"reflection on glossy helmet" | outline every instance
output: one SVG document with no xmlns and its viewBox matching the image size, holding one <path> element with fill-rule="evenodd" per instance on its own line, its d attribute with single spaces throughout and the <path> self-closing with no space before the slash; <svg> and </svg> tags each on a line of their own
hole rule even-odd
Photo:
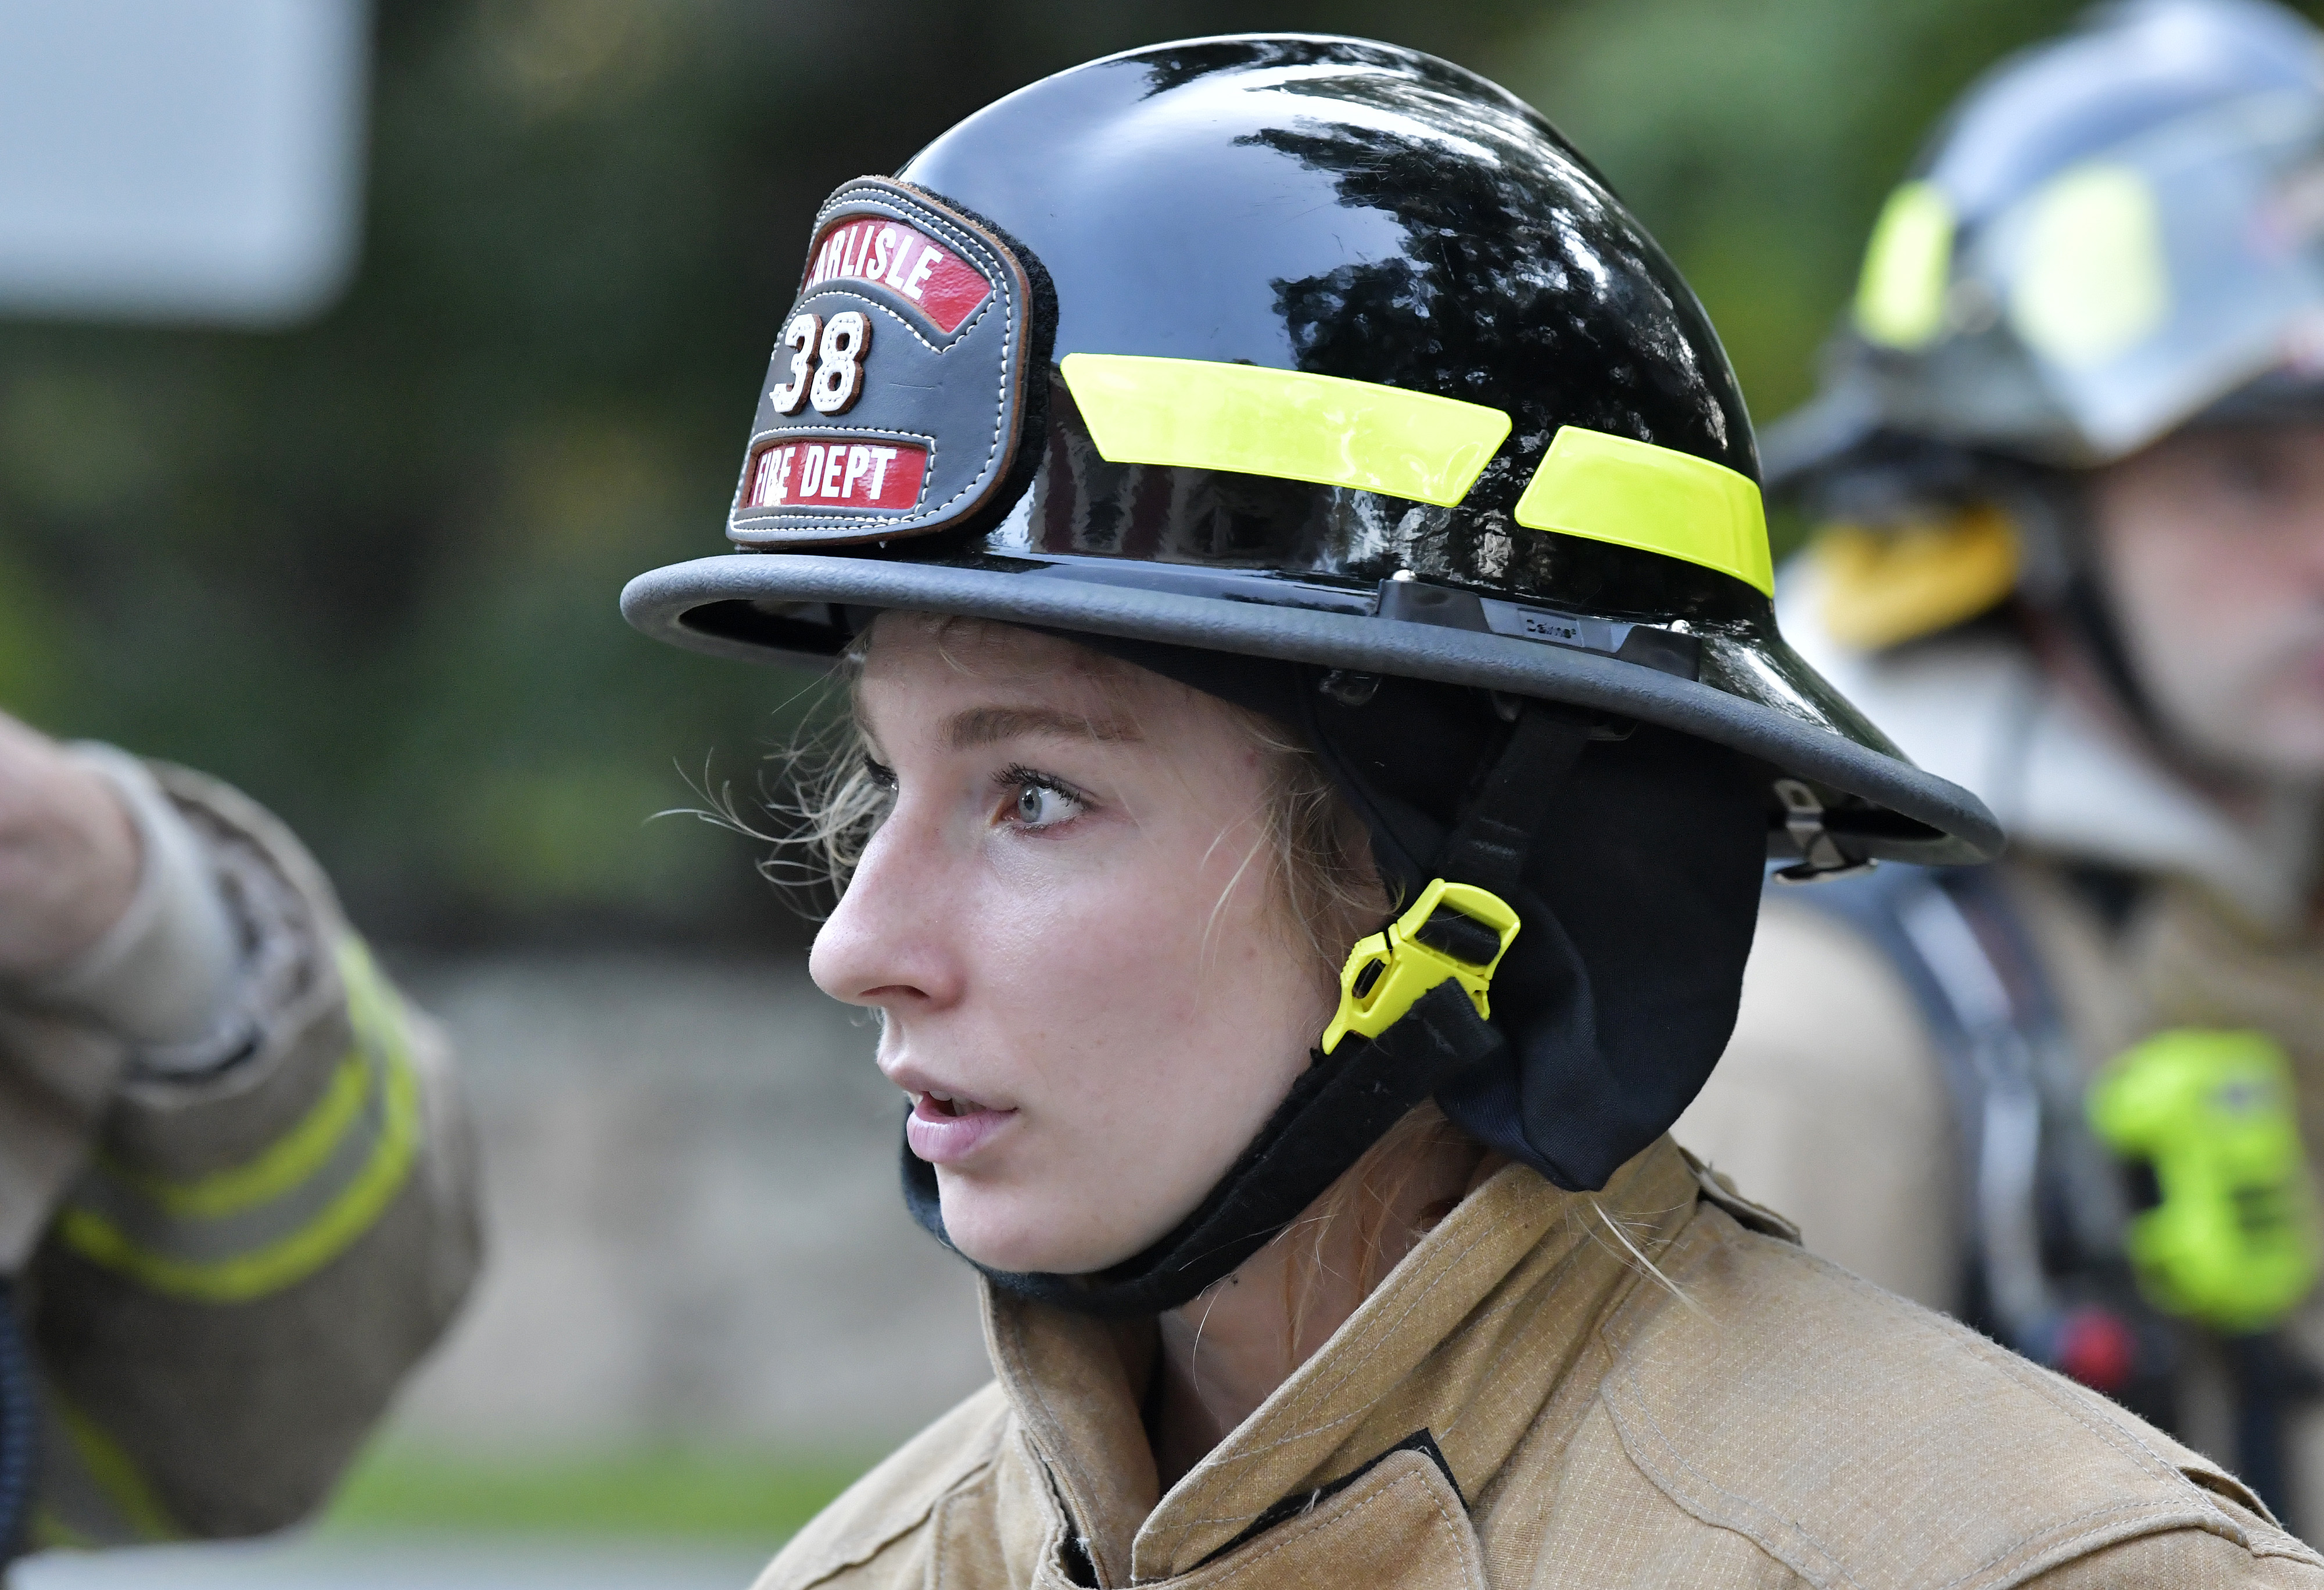
<svg viewBox="0 0 2324 1590">
<path fill-rule="evenodd" d="M 1267 35 L 1158 45 L 1061 73 L 978 112 L 888 179 L 847 183 L 819 216 L 748 446 L 727 534 L 742 550 L 643 574 L 623 594 L 632 621 L 672 642 L 725 656 L 829 658 L 881 609 L 978 616 L 1059 631 L 1295 725 L 1370 829 L 1383 876 L 1408 910 L 1351 956 L 1328 1046 L 1235 1168 L 1181 1228 L 1103 1278 L 997 1277 L 1069 1306 L 1133 1313 L 1182 1303 L 1280 1230 L 1411 1104 L 1431 1097 L 1477 1137 L 1570 1188 L 1594 1188 L 1668 1127 L 1700 1086 L 1729 1035 L 1767 853 L 1818 873 L 1882 857 L 1968 861 L 1999 848 L 1992 818 L 1971 795 L 1913 767 L 1791 651 L 1776 630 L 1751 429 L 1720 345 L 1684 282 L 1584 162 L 1535 112 L 1475 75 L 1409 51 L 1347 39 Z M 928 1168 L 907 1162 L 915 1210 L 942 1230 Z"/>
<path fill-rule="evenodd" d="M 1824 392 L 1768 434 L 1769 477 L 1775 490 L 1803 486 L 1847 513 L 1886 477 L 1974 473 L 1952 448 L 2071 469 L 2118 459 L 2191 420 L 2324 409 L 2324 36 L 2269 0 L 2121 0 L 2092 9 L 2074 32 L 2006 60 L 1969 89 L 1883 208 L 1868 246 L 1857 296 L 1828 357 Z"/>
<path fill-rule="evenodd" d="M 1997 848 L 1991 819 L 1971 796 L 1912 766 L 1790 650 L 1776 630 L 1751 427 L 1720 343 L 1678 272 L 1582 161 L 1536 112 L 1474 74 L 1406 50 L 1347 39 L 1272 35 L 1145 48 L 1057 75 L 997 103 L 934 142 L 897 175 L 847 183 L 824 208 L 760 404 L 728 532 L 741 552 L 659 569 L 631 584 L 623 609 L 645 631 L 696 649 L 744 657 L 830 657 L 870 610 L 914 607 L 1552 699 L 1703 737 L 1759 761 L 1772 852 L 1850 862 L 1872 857 L 1965 861 Z"/>
</svg>

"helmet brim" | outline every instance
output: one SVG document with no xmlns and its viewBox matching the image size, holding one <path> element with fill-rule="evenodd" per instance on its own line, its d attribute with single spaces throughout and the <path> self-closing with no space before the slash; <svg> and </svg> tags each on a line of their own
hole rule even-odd
<svg viewBox="0 0 2324 1590">
<path fill-rule="evenodd" d="M 784 553 L 714 556 L 656 569 L 630 581 L 621 599 L 624 617 L 644 634 L 699 653 L 742 660 L 828 666 L 848 632 L 842 608 L 919 611 L 1149 641 L 1529 695 L 1660 725 L 1758 758 L 1780 772 L 1868 804 L 1869 810 L 1832 814 L 1853 849 L 1870 858 L 1936 865 L 1977 863 L 1998 856 L 2005 842 L 1997 820 L 1973 794 L 1914 766 L 1853 712 L 1778 637 L 1704 637 L 1707 683 L 1575 648 L 1364 613 L 1150 589 L 1032 573 L 868 557 Z"/>
</svg>

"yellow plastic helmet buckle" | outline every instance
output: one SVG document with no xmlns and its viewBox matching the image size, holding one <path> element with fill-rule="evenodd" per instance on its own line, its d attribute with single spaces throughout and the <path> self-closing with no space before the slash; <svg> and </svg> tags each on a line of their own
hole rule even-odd
<svg viewBox="0 0 2324 1590">
<path fill-rule="evenodd" d="M 1480 1017 L 1489 1017 L 1489 989 L 1491 977 L 1521 926 L 1517 914 L 1497 896 L 1480 887 L 1439 879 L 1432 881 L 1410 907 L 1380 933 L 1360 941 L 1351 951 L 1341 975 L 1342 996 L 1337 1012 L 1324 1032 L 1320 1047 L 1328 1056 L 1350 1031 L 1375 1039 L 1406 1014 L 1425 993 L 1451 979 L 1465 990 Z M 1422 941 L 1419 933 L 1442 908 L 1489 929 L 1499 941 L 1489 960 L 1469 962 Z"/>
</svg>

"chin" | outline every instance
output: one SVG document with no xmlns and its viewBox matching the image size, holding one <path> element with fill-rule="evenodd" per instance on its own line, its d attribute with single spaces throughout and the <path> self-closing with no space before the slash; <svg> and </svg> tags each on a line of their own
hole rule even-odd
<svg viewBox="0 0 2324 1590">
<path fill-rule="evenodd" d="M 1075 1274 L 1103 1270 L 1138 1253 L 1152 1237 L 1132 1243 L 1109 1242 L 1091 1230 L 1093 1213 L 1086 1199 L 1061 1193 L 1050 1196 L 1001 1193 L 964 1184 L 964 1180 L 940 1168 L 936 1178 L 946 1236 L 961 1255 L 987 1268 L 1004 1271 Z"/>
</svg>

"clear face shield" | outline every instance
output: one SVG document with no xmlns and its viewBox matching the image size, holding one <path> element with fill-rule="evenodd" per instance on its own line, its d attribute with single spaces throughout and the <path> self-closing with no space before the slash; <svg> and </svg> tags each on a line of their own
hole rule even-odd
<svg viewBox="0 0 2324 1590">
<path fill-rule="evenodd" d="M 2156 129 L 2062 170 L 1967 237 L 1947 297 L 1947 317 L 1966 332 L 1979 319 L 2015 344 L 2061 422 L 2061 462 L 2096 463 L 2135 452 L 2253 383 L 2324 390 L 2324 99 L 2288 93 L 2247 98 Z"/>
</svg>

